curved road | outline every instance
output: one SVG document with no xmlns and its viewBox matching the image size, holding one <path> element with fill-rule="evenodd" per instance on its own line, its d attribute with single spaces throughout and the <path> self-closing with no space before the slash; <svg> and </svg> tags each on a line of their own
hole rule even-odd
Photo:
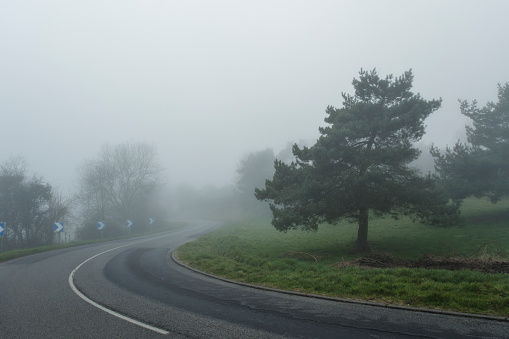
<svg viewBox="0 0 509 339">
<path fill-rule="evenodd" d="M 187 228 L 155 236 L 77 247 L 38 254 L 0 264 L 0 338 L 263 338 L 509 338 L 509 322 L 387 308 L 304 297 L 250 288 L 218 280 L 196 273 L 171 262 L 167 265 L 167 256 L 177 247 L 219 226 L 211 222 L 195 221 Z"/>
</svg>

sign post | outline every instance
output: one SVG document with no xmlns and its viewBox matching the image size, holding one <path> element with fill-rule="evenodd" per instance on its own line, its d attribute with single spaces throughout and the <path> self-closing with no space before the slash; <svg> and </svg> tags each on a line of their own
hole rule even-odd
<svg viewBox="0 0 509 339">
<path fill-rule="evenodd" d="M 6 223 L 4 222 L 0 222 L 0 253 L 3 252 L 3 241 L 5 228 Z"/>
<path fill-rule="evenodd" d="M 64 230 L 64 223 L 62 222 L 55 222 L 54 225 L 54 232 L 59 234 L 59 243 L 61 243 L 61 234 Z"/>
<path fill-rule="evenodd" d="M 103 237 L 103 230 L 105 227 L 105 222 L 103 221 L 99 221 L 98 224 L 98 228 L 97 226 L 98 230 L 102 231 L 101 232 L 101 240 Z"/>
<path fill-rule="evenodd" d="M 127 220 L 126 222 L 126 226 L 129 230 L 129 235 L 131 235 L 131 228 L 133 224 L 133 221 L 131 220 Z"/>
</svg>

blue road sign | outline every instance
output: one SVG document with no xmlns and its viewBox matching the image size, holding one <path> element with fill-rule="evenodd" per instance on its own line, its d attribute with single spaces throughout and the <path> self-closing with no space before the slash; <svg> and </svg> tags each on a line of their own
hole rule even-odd
<svg viewBox="0 0 509 339">
<path fill-rule="evenodd" d="M 126 224 L 127 227 L 131 227 L 133 223 L 132 220 L 128 220 L 127 219 Z"/>
<path fill-rule="evenodd" d="M 5 222 L 1 222 L 0 225 L 0 236 L 3 236 L 4 234 L 5 226 Z"/>
<path fill-rule="evenodd" d="M 149 219 L 149 224 L 153 224 L 154 223 L 154 219 L 150 218 Z"/>
<path fill-rule="evenodd" d="M 98 227 L 97 225 L 98 230 L 101 230 L 105 228 L 105 222 L 100 221 L 99 223 L 98 221 Z"/>
<path fill-rule="evenodd" d="M 55 233 L 59 232 L 63 232 L 64 227 L 64 223 L 62 222 L 55 222 L 54 225 L 54 231 Z"/>
</svg>

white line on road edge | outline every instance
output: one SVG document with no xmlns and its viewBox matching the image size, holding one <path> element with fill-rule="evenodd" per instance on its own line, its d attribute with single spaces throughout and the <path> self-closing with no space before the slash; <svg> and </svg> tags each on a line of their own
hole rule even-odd
<svg viewBox="0 0 509 339">
<path fill-rule="evenodd" d="M 89 261 L 105 253 L 124 247 L 129 246 L 148 241 L 166 237 L 172 235 L 185 232 L 183 231 L 179 232 L 173 233 L 158 237 L 151 238 L 136 242 L 120 246 L 104 251 L 93 256 L 87 259 L 78 265 L 70 274 L 68 280 L 69 284 L 71 288 L 74 292 L 76 294 L 85 301 L 98 308 L 114 316 L 144 328 L 151 330 L 160 334 L 166 335 L 170 333 L 165 330 L 144 323 L 134 319 L 130 318 L 103 306 L 90 299 L 82 293 L 77 289 L 74 283 L 74 274 L 78 271 L 80 267 Z M 187 233 L 190 230 L 186 230 Z"/>
</svg>

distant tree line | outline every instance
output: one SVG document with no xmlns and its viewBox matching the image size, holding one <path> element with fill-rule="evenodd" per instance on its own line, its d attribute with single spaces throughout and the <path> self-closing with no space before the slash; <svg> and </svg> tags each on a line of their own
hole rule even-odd
<svg viewBox="0 0 509 339">
<path fill-rule="evenodd" d="M 158 193 L 164 183 L 164 168 L 160 165 L 155 147 L 144 143 L 125 143 L 114 146 L 104 145 L 97 158 L 85 161 L 79 171 L 79 191 L 70 198 L 65 198 L 38 175 L 28 175 L 28 167 L 23 158 L 12 158 L 0 166 L 0 221 L 6 224 L 1 241 L 2 249 L 7 250 L 53 244 L 61 235 L 54 233 L 54 222 L 62 222 L 66 231 L 70 225 L 66 222 L 72 219 L 79 239 L 95 239 L 101 236 L 112 237 L 155 230 L 164 226 L 166 222 L 166 210 L 159 200 Z M 105 223 L 106 227 L 100 232 L 97 227 L 99 222 Z M 128 220 L 133 223 L 129 230 L 126 225 Z"/>
<path fill-rule="evenodd" d="M 181 186 L 169 189 L 165 185 L 164 169 L 160 163 L 156 148 L 146 143 L 127 143 L 103 146 L 96 157 L 85 161 L 78 171 L 79 189 L 73 197 L 65 198 L 39 176 L 29 174 L 26 162 L 21 158 L 12 158 L 0 166 L 0 222 L 6 222 L 2 245 L 4 250 L 52 244 L 55 240 L 53 222 L 65 222 L 74 217 L 80 239 L 89 239 L 150 231 L 162 227 L 167 218 L 204 218 L 228 220 L 253 216 L 272 216 L 272 225 L 281 232 L 293 229 L 316 230 L 322 222 L 335 224 L 344 219 L 358 225 L 357 248 L 362 251 L 368 248 L 368 227 L 370 218 L 386 215 L 395 218 L 408 215 L 427 224 L 442 226 L 454 225 L 461 220 L 459 210 L 462 200 L 470 196 L 486 197 L 495 203 L 509 193 L 509 84 L 498 86 L 498 102 L 479 107 L 476 102 L 459 101 L 461 113 L 472 120 L 472 126 L 466 126 L 467 141 L 459 141 L 452 147 L 441 150 L 433 145 L 427 153 L 418 143 L 425 132 L 424 120 L 441 106 L 441 100 L 426 100 L 412 92 L 413 73 L 408 71 L 396 78 L 391 75 L 381 78 L 376 70 L 368 71 L 361 70 L 358 79 L 353 79 L 354 95 L 343 93 L 343 104 L 341 108 L 327 107 L 325 120 L 327 126 L 319 128 L 320 136 L 314 144 L 299 143 L 291 144 L 277 154 L 270 148 L 245 154 L 239 161 L 233 185 L 220 188 Z M 106 226 L 100 233 L 97 222 L 104 222 Z M 127 220 L 132 221 L 132 228 L 127 228 Z"/>
</svg>

